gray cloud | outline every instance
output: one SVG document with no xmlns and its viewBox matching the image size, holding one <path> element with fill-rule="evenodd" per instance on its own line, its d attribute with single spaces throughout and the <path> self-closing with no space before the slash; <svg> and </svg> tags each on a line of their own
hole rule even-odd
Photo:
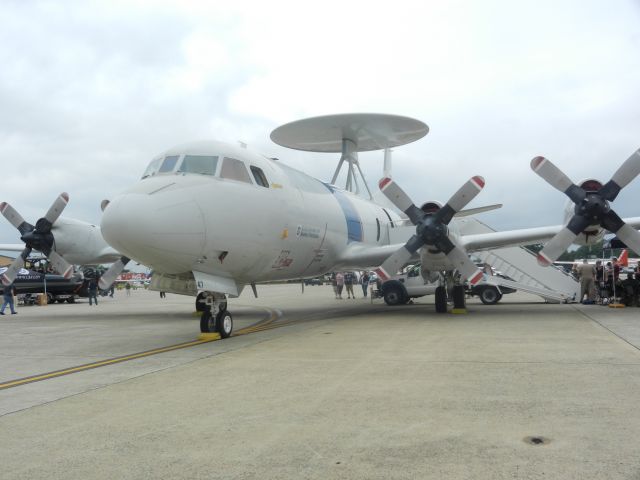
<svg viewBox="0 0 640 480">
<path fill-rule="evenodd" d="M 394 176 L 417 202 L 432 199 L 444 201 L 471 175 L 482 174 L 488 185 L 473 204 L 505 203 L 503 210 L 482 215 L 484 220 L 501 229 L 560 223 L 564 198 L 531 172 L 527 163 L 541 153 L 554 161 L 575 180 L 593 176 L 606 181 L 625 158 L 640 146 L 640 56 L 639 8 L 634 2 L 445 2 L 406 2 L 393 4 L 341 4 L 343 15 L 335 16 L 336 2 L 308 13 L 294 2 L 242 3 L 214 8 L 199 2 L 64 2 L 4 2 L 0 7 L 3 25 L 0 35 L 0 140 L 2 147 L 2 196 L 31 220 L 38 219 L 61 190 L 72 195 L 66 215 L 99 223 L 99 203 L 138 179 L 151 157 L 172 145 L 203 138 L 248 142 L 250 146 L 328 181 L 338 160 L 336 156 L 289 151 L 270 143 L 269 132 L 279 124 L 307 116 L 354 111 L 385 112 L 413 116 L 429 123 L 431 134 L 416 143 L 395 149 Z M 640 180 L 624 190 L 614 207 L 623 216 L 636 216 Z M 382 152 L 362 154 L 363 169 L 373 187 L 382 173 Z M 17 242 L 17 234 L 5 221 L 0 222 L 0 242 Z"/>
</svg>

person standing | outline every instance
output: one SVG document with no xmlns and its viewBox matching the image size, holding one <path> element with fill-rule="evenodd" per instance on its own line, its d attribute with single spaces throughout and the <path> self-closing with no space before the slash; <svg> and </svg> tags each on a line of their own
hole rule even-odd
<svg viewBox="0 0 640 480">
<path fill-rule="evenodd" d="M 128 296 L 132 295 L 131 294 L 131 285 L 128 281 L 125 286 L 126 294 Z"/>
<path fill-rule="evenodd" d="M 362 288 L 364 297 L 367 298 L 367 294 L 370 278 L 368 272 L 365 271 L 362 275 L 361 280 Z"/>
<path fill-rule="evenodd" d="M 7 305 L 9 305 L 11 314 L 18 314 L 15 310 L 14 301 L 14 296 L 17 292 L 13 283 L 9 284 L 11 285 L 4 286 L 3 295 L 3 302 L 2 306 L 0 310 L 0 315 L 4 315 L 4 311 Z"/>
<path fill-rule="evenodd" d="M 88 290 L 89 296 L 89 303 L 90 307 L 92 304 L 92 300 L 94 301 L 96 306 L 98 305 L 97 295 L 98 291 L 98 279 L 94 277 L 89 280 Z"/>
<path fill-rule="evenodd" d="M 166 293 L 164 291 L 160 291 L 160 298 L 166 298 Z"/>
<path fill-rule="evenodd" d="M 342 292 L 344 287 L 345 281 L 344 274 L 343 276 L 342 272 L 337 272 L 335 277 L 338 296 L 337 299 L 342 299 Z"/>
<path fill-rule="evenodd" d="M 352 299 L 351 298 L 355 299 L 354 291 L 353 290 L 354 276 L 353 272 L 346 272 L 344 276 L 344 283 L 348 295 L 348 299 Z"/>
<path fill-rule="evenodd" d="M 580 281 L 581 292 L 580 295 L 580 301 L 583 301 L 586 293 L 586 302 L 593 302 L 594 279 L 596 275 L 595 269 L 593 265 L 589 264 L 587 259 L 583 259 L 583 263 L 577 267 L 577 271 Z"/>
</svg>

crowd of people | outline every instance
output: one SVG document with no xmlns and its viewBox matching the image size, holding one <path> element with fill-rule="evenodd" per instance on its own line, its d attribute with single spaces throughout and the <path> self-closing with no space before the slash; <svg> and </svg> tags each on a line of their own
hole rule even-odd
<svg viewBox="0 0 640 480">
<path fill-rule="evenodd" d="M 363 293 L 363 297 L 367 299 L 371 275 L 367 272 L 359 272 L 348 271 L 344 272 L 336 272 L 331 275 L 331 281 L 336 299 L 343 299 L 342 293 L 346 290 L 347 299 L 355 299 L 354 285 L 360 285 Z"/>
<path fill-rule="evenodd" d="M 605 305 L 619 301 L 627 306 L 640 306 L 640 265 L 632 271 L 628 272 L 621 279 L 621 267 L 618 263 L 617 258 L 613 257 L 611 261 L 597 260 L 594 266 L 586 260 L 574 267 L 574 273 L 580 281 L 580 302 L 587 304 L 596 304 Z"/>
</svg>

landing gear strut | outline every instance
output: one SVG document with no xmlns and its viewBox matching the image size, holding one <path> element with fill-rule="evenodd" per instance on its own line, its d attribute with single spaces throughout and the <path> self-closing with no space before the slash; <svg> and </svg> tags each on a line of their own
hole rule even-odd
<svg viewBox="0 0 640 480">
<path fill-rule="evenodd" d="M 203 292 L 197 298 L 201 300 L 198 303 L 203 306 L 200 323 L 201 333 L 219 333 L 222 338 L 227 338 L 232 335 L 233 327 L 233 319 L 231 315 L 227 310 L 227 304 L 225 295 L 211 292 Z"/>
</svg>

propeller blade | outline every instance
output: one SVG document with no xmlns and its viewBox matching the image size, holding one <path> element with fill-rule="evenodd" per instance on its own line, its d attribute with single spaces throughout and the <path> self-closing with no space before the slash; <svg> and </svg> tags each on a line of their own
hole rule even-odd
<svg viewBox="0 0 640 480">
<path fill-rule="evenodd" d="M 19 214 L 17 210 L 9 204 L 3 201 L 0 205 L 0 212 L 15 228 L 19 230 L 21 235 L 23 235 L 28 232 L 34 230 L 34 226 L 25 221 L 23 217 Z"/>
<path fill-rule="evenodd" d="M 1 278 L 2 284 L 6 286 L 11 284 L 15 279 L 20 269 L 24 268 L 25 260 L 31 252 L 33 250 L 29 247 L 26 247 L 21 253 L 12 263 L 4 273 L 3 273 Z"/>
<path fill-rule="evenodd" d="M 544 247 L 538 254 L 537 258 L 540 265 L 547 266 L 551 264 L 573 243 L 575 239 L 590 223 L 589 219 L 585 217 L 576 215 L 572 217 L 567 226 L 555 235 Z"/>
<path fill-rule="evenodd" d="M 123 270 L 130 259 L 124 256 L 112 264 L 110 268 L 102 275 L 98 283 L 98 285 L 101 290 L 105 290 L 109 288 Z"/>
<path fill-rule="evenodd" d="M 586 194 L 581 188 L 576 185 L 558 168 L 550 161 L 544 157 L 539 156 L 532 159 L 531 163 L 530 163 L 532 170 L 552 186 L 561 192 L 566 194 L 575 203 L 579 203 L 585 198 Z"/>
<path fill-rule="evenodd" d="M 616 233 L 619 239 L 623 241 L 629 248 L 635 252 L 640 251 L 640 233 L 632 227 L 625 223 Z"/>
<path fill-rule="evenodd" d="M 436 219 L 445 224 L 449 224 L 454 215 L 465 207 L 468 203 L 472 201 L 483 188 L 485 184 L 483 177 L 479 176 L 475 176 L 470 179 L 462 186 L 436 214 Z"/>
<path fill-rule="evenodd" d="M 69 196 L 66 192 L 62 192 L 56 199 L 53 203 L 44 217 L 49 223 L 53 224 L 58 218 L 68 203 L 69 201 Z"/>
<path fill-rule="evenodd" d="M 70 278 L 73 273 L 73 266 L 69 263 L 60 255 L 54 250 L 52 250 L 47 254 L 47 258 L 48 258 L 55 271 L 56 271 L 66 279 Z"/>
<path fill-rule="evenodd" d="M 600 190 L 600 194 L 608 201 L 613 201 L 617 196 L 622 188 L 626 186 L 640 174 L 640 149 L 638 149 L 624 162 L 614 174 L 609 182 Z"/>
<path fill-rule="evenodd" d="M 480 270 L 469 258 L 466 252 L 459 246 L 455 245 L 453 249 L 448 253 L 446 254 L 448 259 L 452 262 L 455 267 L 461 274 L 462 278 L 467 279 L 471 285 L 475 285 L 483 278 L 483 274 Z"/>
<path fill-rule="evenodd" d="M 406 244 L 395 252 L 383 262 L 383 264 L 375 270 L 376 273 L 380 279 L 384 282 L 390 279 L 392 275 L 396 274 L 409 260 L 418 249 L 424 245 L 424 241 L 416 235 L 413 235 Z"/>
<path fill-rule="evenodd" d="M 415 226 L 425 214 L 413 203 L 408 195 L 389 177 L 385 177 L 379 181 L 379 187 L 383 194 L 400 210 L 406 214 Z"/>
</svg>

